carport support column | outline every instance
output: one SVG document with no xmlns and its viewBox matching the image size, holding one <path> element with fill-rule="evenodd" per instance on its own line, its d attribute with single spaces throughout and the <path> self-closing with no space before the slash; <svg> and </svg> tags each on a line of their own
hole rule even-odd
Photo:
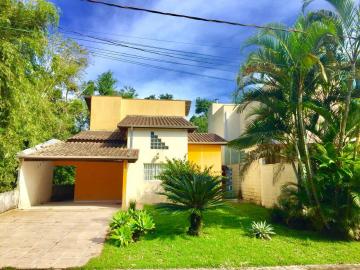
<svg viewBox="0 0 360 270">
<path fill-rule="evenodd" d="M 127 176 L 128 162 L 129 161 L 125 160 L 123 162 L 123 166 L 122 183 L 122 208 L 125 209 L 127 208 L 126 188 L 127 184 Z"/>
</svg>

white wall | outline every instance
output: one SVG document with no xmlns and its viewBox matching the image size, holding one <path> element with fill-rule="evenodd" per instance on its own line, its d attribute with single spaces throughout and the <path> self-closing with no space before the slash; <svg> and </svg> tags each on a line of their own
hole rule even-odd
<svg viewBox="0 0 360 270">
<path fill-rule="evenodd" d="M 126 191 L 126 206 L 130 200 L 135 200 L 140 203 L 155 203 L 164 201 L 163 197 L 156 194 L 160 189 L 160 180 L 144 180 L 144 163 L 165 163 L 167 159 L 178 158 L 182 159 L 186 157 L 187 159 L 188 147 L 188 139 L 187 130 L 171 129 L 140 129 L 135 128 L 133 131 L 133 149 L 139 149 L 139 159 L 134 163 L 129 163 L 128 167 Z M 150 134 L 152 130 L 170 149 L 151 149 L 150 147 L 151 139 Z M 130 147 L 131 133 L 129 129 L 128 136 L 128 147 Z"/>
<path fill-rule="evenodd" d="M 53 167 L 52 162 L 48 161 L 26 161 L 22 160 L 20 166 L 19 176 L 18 180 L 19 196 L 19 209 L 25 209 L 29 208 L 34 205 L 44 203 L 50 200 L 52 189 Z"/>
<path fill-rule="evenodd" d="M 296 183 L 296 176 L 291 165 L 289 164 L 262 164 L 262 160 L 258 160 L 251 165 L 243 176 L 240 176 L 239 171 L 239 164 L 229 165 L 233 173 L 233 189 L 236 195 L 241 194 L 243 200 L 256 203 L 266 207 L 273 207 L 277 202 L 278 196 L 280 195 L 282 186 L 288 183 Z"/>
<path fill-rule="evenodd" d="M 17 208 L 18 204 L 19 194 L 18 189 L 16 189 L 11 191 L 0 193 L 0 213 L 2 213 L 11 209 Z"/>
</svg>

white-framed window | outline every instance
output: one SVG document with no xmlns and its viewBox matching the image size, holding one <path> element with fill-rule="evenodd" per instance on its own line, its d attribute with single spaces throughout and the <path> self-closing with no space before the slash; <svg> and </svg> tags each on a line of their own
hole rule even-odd
<svg viewBox="0 0 360 270">
<path fill-rule="evenodd" d="M 161 173 L 164 167 L 164 164 L 154 163 L 144 163 L 144 180 L 158 180 L 156 177 Z"/>
</svg>

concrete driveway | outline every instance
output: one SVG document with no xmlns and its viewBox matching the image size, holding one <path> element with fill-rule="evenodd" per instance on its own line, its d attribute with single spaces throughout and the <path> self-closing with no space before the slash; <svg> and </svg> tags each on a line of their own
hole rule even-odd
<svg viewBox="0 0 360 270">
<path fill-rule="evenodd" d="M 35 207 L 29 210 L 13 210 L 0 215 L 0 268 L 7 266 L 19 268 L 60 268 L 80 266 L 86 264 L 89 259 L 100 254 L 106 234 L 109 221 L 114 212 L 120 208 L 120 205 L 93 205 L 77 204 L 73 203 L 65 204 L 56 203 Z"/>
</svg>

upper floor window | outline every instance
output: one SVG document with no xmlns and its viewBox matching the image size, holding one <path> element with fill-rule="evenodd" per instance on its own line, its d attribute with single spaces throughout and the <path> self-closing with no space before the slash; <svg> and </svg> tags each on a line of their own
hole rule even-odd
<svg viewBox="0 0 360 270">
<path fill-rule="evenodd" d="M 151 132 L 151 149 L 169 149 L 169 147 L 163 142 L 162 141 L 154 132 Z"/>
</svg>

